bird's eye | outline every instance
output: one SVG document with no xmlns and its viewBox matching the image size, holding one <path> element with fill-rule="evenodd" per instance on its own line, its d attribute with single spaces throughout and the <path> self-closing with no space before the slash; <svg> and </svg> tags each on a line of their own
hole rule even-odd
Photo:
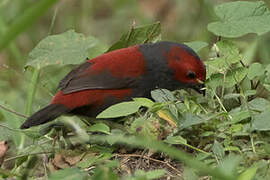
<svg viewBox="0 0 270 180">
<path fill-rule="evenodd" d="M 196 73 L 192 71 L 188 71 L 187 75 L 189 79 L 195 79 L 196 77 Z"/>
</svg>

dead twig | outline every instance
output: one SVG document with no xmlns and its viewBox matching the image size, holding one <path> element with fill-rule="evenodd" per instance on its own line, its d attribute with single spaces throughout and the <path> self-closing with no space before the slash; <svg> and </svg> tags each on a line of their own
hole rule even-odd
<svg viewBox="0 0 270 180">
<path fill-rule="evenodd" d="M 7 111 L 16 115 L 20 117 L 27 118 L 29 118 L 25 115 L 20 113 L 15 111 L 15 110 L 10 109 L 2 105 L 0 105 L 0 109 L 1 108 Z"/>
<path fill-rule="evenodd" d="M 175 171 L 176 173 L 177 171 L 177 175 L 180 176 L 181 176 L 181 172 L 177 169 L 167 162 L 152 158 L 144 155 L 134 154 L 115 154 L 114 157 L 130 157 L 143 158 L 151 161 L 158 162 L 158 163 L 165 164 L 167 166 L 171 169 Z"/>
</svg>

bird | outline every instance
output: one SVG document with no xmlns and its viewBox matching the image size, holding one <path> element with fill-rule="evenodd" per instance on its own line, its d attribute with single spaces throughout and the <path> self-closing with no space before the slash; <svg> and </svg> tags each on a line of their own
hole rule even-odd
<svg viewBox="0 0 270 180">
<path fill-rule="evenodd" d="M 96 117 L 101 112 L 112 105 L 122 102 L 131 100 L 136 97 L 142 97 L 151 98 L 151 91 L 157 89 L 167 89 L 172 91 L 179 89 L 191 88 L 204 95 L 205 91 L 206 68 L 203 62 L 195 52 L 188 46 L 180 43 L 167 41 L 159 41 L 161 42 L 140 44 L 108 52 L 91 59 L 87 60 L 70 71 L 60 82 L 58 86 L 59 90 L 52 99 L 49 105 L 41 109 L 28 118 L 21 126 L 21 130 L 49 122 L 64 114 L 68 114 L 92 117 Z"/>
</svg>

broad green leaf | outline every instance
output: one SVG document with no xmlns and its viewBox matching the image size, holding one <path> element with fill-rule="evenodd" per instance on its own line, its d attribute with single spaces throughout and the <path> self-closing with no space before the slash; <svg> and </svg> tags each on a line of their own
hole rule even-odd
<svg viewBox="0 0 270 180">
<path fill-rule="evenodd" d="M 119 41 L 114 44 L 110 47 L 108 51 L 112 51 L 118 49 L 124 48 L 129 46 L 151 42 L 156 42 L 160 40 L 161 34 L 161 27 L 160 22 L 157 22 L 155 23 L 143 26 L 133 27 L 127 33 L 123 34 Z"/>
<path fill-rule="evenodd" d="M 208 46 L 208 43 L 200 41 L 192 41 L 194 42 L 189 42 L 183 43 L 193 49 L 195 52 L 198 52 L 202 49 Z"/>
<path fill-rule="evenodd" d="M 200 124 L 206 121 L 207 120 L 203 119 L 196 115 L 191 113 L 184 113 L 181 121 L 183 121 L 180 124 L 180 128 L 186 128 L 191 127 L 191 126 Z"/>
<path fill-rule="evenodd" d="M 142 105 L 137 102 L 133 101 L 129 102 L 124 102 L 113 105 L 106 109 L 97 116 L 96 118 L 112 118 L 121 117 L 133 114 L 139 110 L 139 109 Z"/>
<path fill-rule="evenodd" d="M 140 104 L 142 104 L 140 105 L 148 108 L 151 108 L 154 104 L 155 103 L 151 100 L 147 98 L 133 98 L 134 101 Z"/>
<path fill-rule="evenodd" d="M 254 63 L 250 65 L 248 69 L 248 72 L 247 77 L 251 80 L 252 80 L 256 77 L 260 76 L 264 74 L 264 69 L 262 65 L 263 64 L 258 63 Z"/>
<path fill-rule="evenodd" d="M 225 156 L 224 148 L 221 143 L 217 142 L 219 141 L 214 141 L 214 144 L 212 148 L 213 153 L 221 159 Z"/>
<path fill-rule="evenodd" d="M 264 131 L 269 131 L 270 129 L 270 123 L 269 119 L 270 115 L 270 109 L 268 106 L 268 109 L 267 109 L 263 112 L 259 114 L 254 116 L 252 123 L 252 126 L 251 126 L 253 130 Z"/>
<path fill-rule="evenodd" d="M 250 2 L 240 1 L 235 2 L 223 3 L 215 7 L 215 12 L 218 17 L 221 20 L 219 21 L 208 24 L 208 30 L 212 32 L 216 35 L 230 38 L 234 38 L 239 37 L 245 35 L 249 33 L 255 33 L 261 35 L 270 31 L 270 12 L 267 7 L 263 1 Z"/>
<path fill-rule="evenodd" d="M 250 114 L 248 110 L 244 110 L 239 108 L 236 108 L 229 112 L 229 114 L 232 118 L 232 123 L 237 123 L 250 117 Z"/>
<path fill-rule="evenodd" d="M 158 102 L 164 102 L 171 101 L 175 101 L 176 99 L 171 91 L 170 91 L 166 89 L 158 89 L 151 91 L 151 95 L 154 100 Z"/>
<path fill-rule="evenodd" d="M 95 124 L 88 128 L 87 130 L 93 132 L 101 132 L 106 134 L 110 134 L 110 126 L 109 128 L 106 124 L 102 123 L 99 123 Z"/>
<path fill-rule="evenodd" d="M 249 168 L 242 173 L 237 179 L 238 180 L 253 180 L 254 176 L 255 177 L 257 169 L 259 168 L 255 167 L 252 167 L 250 168 Z"/>
<path fill-rule="evenodd" d="M 82 34 L 77 33 L 73 30 L 70 30 L 64 33 L 56 35 L 52 35 L 45 38 L 30 52 L 29 57 L 28 64 L 27 62 L 26 67 L 31 66 L 40 69 L 47 66 L 52 65 L 59 65 L 78 64 L 84 61 L 88 56 L 88 50 L 96 45 L 97 41 L 94 37 L 86 37 Z"/>
<path fill-rule="evenodd" d="M 263 98 L 257 98 L 253 99 L 253 100 L 249 102 L 250 109 L 257 111 L 266 111 L 264 110 L 269 109 L 270 105 L 270 102 L 267 100 Z"/>
<path fill-rule="evenodd" d="M 67 169 L 63 169 L 61 170 L 55 171 L 49 176 L 49 180 L 59 180 L 63 179 L 68 180 L 75 180 L 73 179 L 82 180 L 87 180 L 88 175 L 87 174 L 87 173 L 82 170 L 80 170 L 77 168 L 65 168 Z"/>
</svg>

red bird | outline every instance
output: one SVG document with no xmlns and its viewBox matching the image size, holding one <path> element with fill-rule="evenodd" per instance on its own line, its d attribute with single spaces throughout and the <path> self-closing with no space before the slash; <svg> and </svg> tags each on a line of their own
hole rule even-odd
<svg viewBox="0 0 270 180">
<path fill-rule="evenodd" d="M 155 89 L 162 88 L 173 90 L 180 88 L 192 88 L 199 92 L 204 94 L 204 90 L 200 90 L 205 86 L 201 83 L 204 82 L 206 77 L 206 70 L 203 63 L 195 52 L 186 45 L 172 42 L 157 42 L 159 43 L 137 45 L 130 47 L 108 52 L 93 59 L 89 59 L 85 62 L 74 69 L 61 80 L 59 84 L 60 91 L 54 97 L 49 105 L 35 113 L 24 122 L 20 127 L 23 129 L 49 122 L 63 114 L 74 114 L 94 117 L 105 109 L 114 104 L 124 101 L 128 101 L 135 97 L 146 97 L 150 98 L 150 92 Z"/>
</svg>

